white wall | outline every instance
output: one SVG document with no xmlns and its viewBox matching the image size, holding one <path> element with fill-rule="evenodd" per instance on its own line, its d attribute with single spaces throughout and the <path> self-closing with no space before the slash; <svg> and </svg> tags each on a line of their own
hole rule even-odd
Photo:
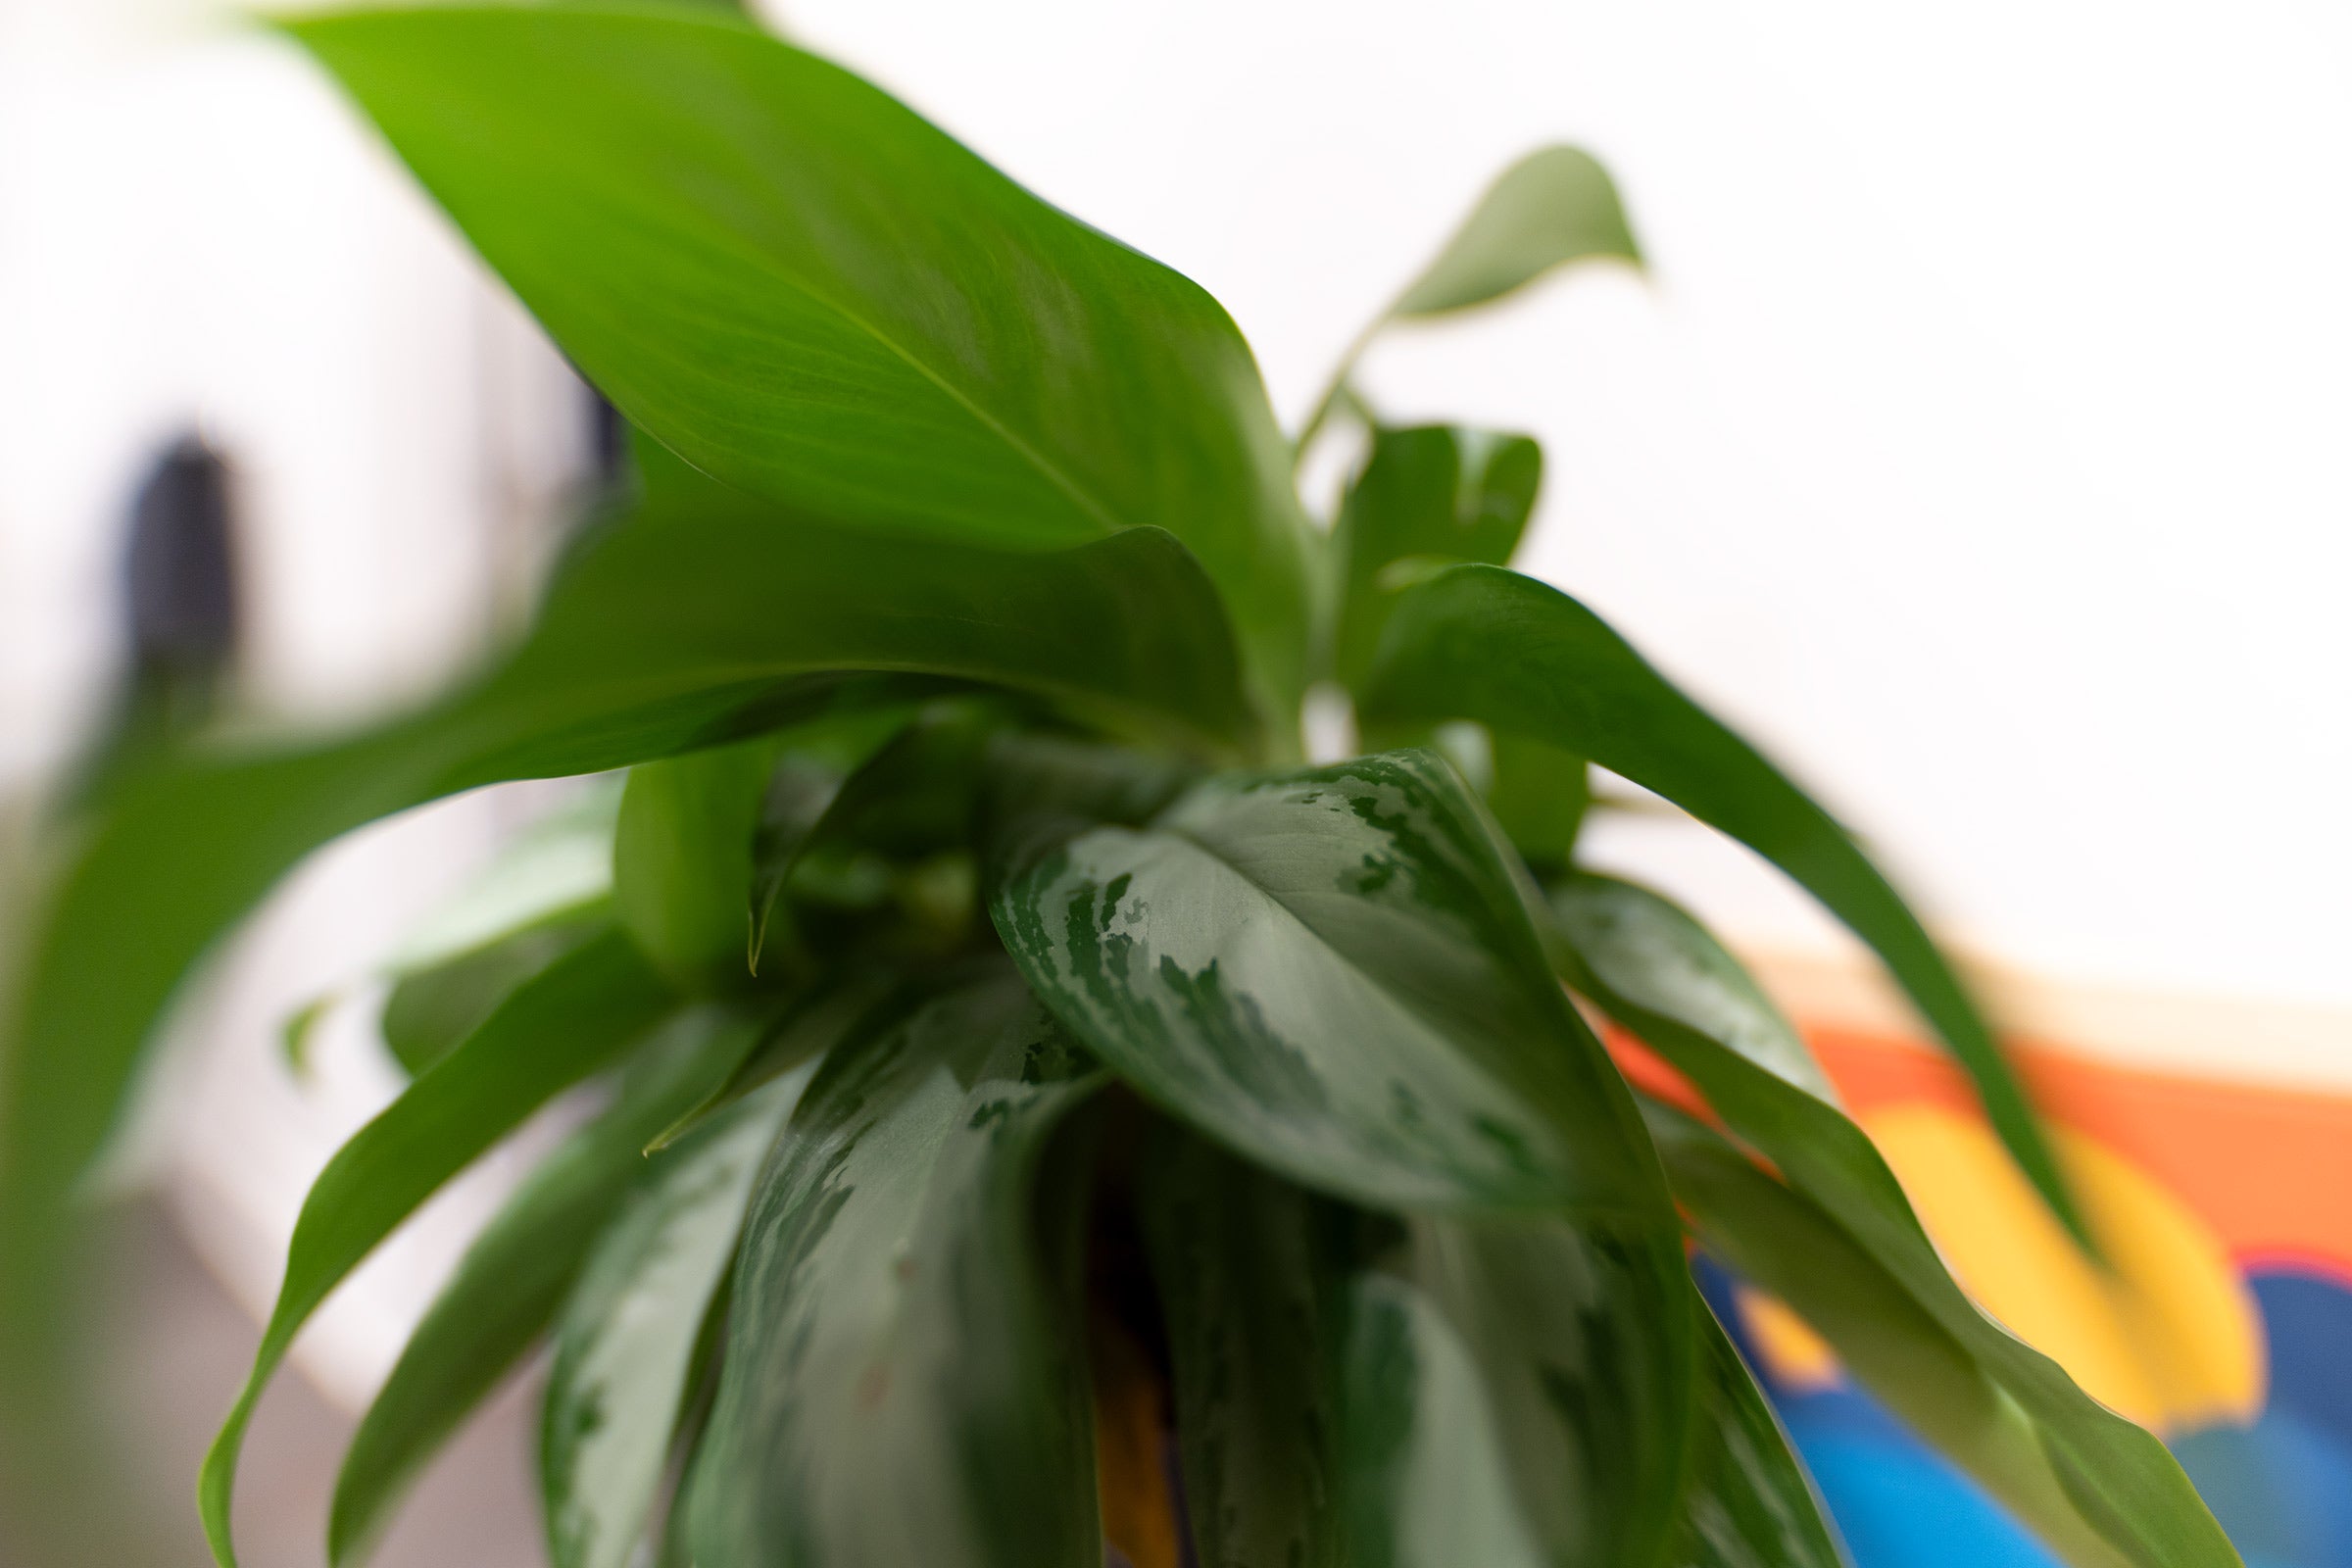
<svg viewBox="0 0 2352 1568">
<path fill-rule="evenodd" d="M 873 73 L 1049 196 L 1195 274 L 1232 305 L 1294 417 L 1334 353 L 1502 161 L 1547 138 L 1585 141 L 1620 172 L 1656 275 L 1572 279 L 1461 329 L 1397 338 L 1373 358 L 1369 381 L 1394 412 L 1515 422 L 1544 438 L 1553 464 L 1534 567 L 1585 596 L 1821 787 L 1965 945 L 2049 974 L 2352 1007 L 2352 832 L 2343 809 L 2352 622 L 2339 609 L 2352 518 L 2352 19 L 2328 4 L 1878 6 L 1830 0 L 1366 3 L 792 0 L 797 34 Z M 46 755 L 104 665 L 97 612 L 133 455 L 196 409 L 251 463 L 267 539 L 264 686 L 287 710 L 314 712 L 416 688 L 482 625 L 502 491 L 556 459 L 485 474 L 486 343 L 506 308 L 319 84 L 274 46 L 194 37 L 175 0 L 0 0 L 0 762 Z M 1807 909 L 1696 834 L 1632 824 L 1602 846 L 1668 859 L 1674 880 L 1753 942 L 1803 948 L 1833 941 Z"/>
<path fill-rule="evenodd" d="M 874 74 L 1045 194 L 1196 276 L 1227 301 L 1258 349 L 1280 409 L 1295 418 L 1334 354 L 1502 161 L 1548 138 L 1585 142 L 1616 169 L 1656 270 L 1651 287 L 1592 275 L 1459 329 L 1397 340 L 1372 362 L 1370 383 L 1396 413 L 1506 421 L 1541 435 L 1552 464 L 1533 567 L 1580 594 L 1819 785 L 1963 943 L 2003 960 L 2081 979 L 2352 1005 L 2352 13 L 2321 0 L 2181 6 L 2047 0 L 1889 7 L 1859 0 L 1368 3 L 794 0 L 782 9 L 800 36 Z M 1803 948 L 1833 939 L 1723 850 L 1639 827 L 1620 831 L 1753 941 Z"/>
</svg>

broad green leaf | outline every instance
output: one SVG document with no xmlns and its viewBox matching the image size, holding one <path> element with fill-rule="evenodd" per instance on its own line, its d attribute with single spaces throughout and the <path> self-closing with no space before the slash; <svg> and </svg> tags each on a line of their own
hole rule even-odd
<svg viewBox="0 0 2352 1568">
<path fill-rule="evenodd" d="M 1681 693 L 1592 612 L 1563 593 L 1499 567 L 1465 565 L 1449 569 L 1404 595 L 1393 616 L 1361 702 L 1368 720 L 1395 723 L 1468 718 L 1578 754 L 1672 801 L 1775 862 L 1874 948 L 1975 1082 L 1994 1129 L 2050 1204 L 2087 1246 L 2088 1238 L 2032 1110 L 1980 1013 L 1912 911 L 1842 828 L 1754 749 Z"/>
<path fill-rule="evenodd" d="M 1427 317 L 1469 308 L 1506 295 L 1555 268 L 1583 259 L 1611 258 L 1638 265 L 1642 261 L 1612 179 L 1598 162 L 1573 146 L 1549 146 L 1525 156 L 1496 178 L 1438 255 L 1391 308 L 1394 318 Z"/>
<path fill-rule="evenodd" d="M 747 906 L 754 879 L 754 853 L 761 807 L 776 758 L 775 745 L 765 738 L 637 764 L 630 769 L 617 823 L 613 849 L 613 903 L 622 925 L 656 966 L 681 988 L 704 993 L 742 984 L 750 922 Z"/>
<path fill-rule="evenodd" d="M 1653 1560 L 1671 1533 L 1693 1413 L 1691 1346 L 1697 1305 L 1677 1249 L 1658 1249 L 1632 1227 L 1521 1216 L 1444 1218 L 1408 1218 L 1403 1245 L 1349 1288 L 1342 1401 L 1348 1452 L 1346 1507 L 1362 1561 L 1439 1568 L 1454 1563 L 1597 1565 Z"/>
<path fill-rule="evenodd" d="M 1572 852 L 1591 802 L 1590 770 L 1584 758 L 1514 732 L 1490 737 L 1493 777 L 1487 792 L 1488 806 L 1514 846 L 1531 861 L 1564 865 Z"/>
<path fill-rule="evenodd" d="M 2058 1366 L 1982 1315 L 1948 1275 L 1893 1176 L 1865 1135 L 1817 1091 L 1818 1077 L 1773 1013 L 1743 1001 L 1760 996 L 1696 923 L 1655 895 L 1612 879 L 1576 877 L 1552 895 L 1573 956 L 1568 977 L 1688 1077 L 1740 1139 L 1773 1162 L 1788 1186 L 1770 1180 L 1703 1127 L 1652 1111 L 1670 1180 L 1712 1250 L 1788 1303 L 1832 1341 L 1859 1378 L 2078 1564 L 2127 1562 L 2149 1568 L 2231 1564 L 2237 1559 L 2177 1464 L 2155 1438 L 2094 1402 Z"/>
<path fill-rule="evenodd" d="M 991 901 L 998 931 L 1042 1000 L 1090 1047 L 1141 1090 L 1216 1140 L 1303 1183 L 1383 1207 L 1586 1209 L 1646 1220 L 1663 1235 L 1672 1225 L 1620 1081 L 1551 975 L 1513 869 L 1461 780 L 1434 754 L 1404 751 L 1310 770 L 1202 782 L 1141 828 L 1105 825 L 1079 832 L 1011 875 Z"/>
<path fill-rule="evenodd" d="M 967 546 L 1061 549 L 1139 525 L 1182 537 L 1234 607 L 1271 712 L 1299 690 L 1305 545 L 1281 442 L 1248 347 L 1222 309 L 1194 283 L 1043 203 L 885 94 L 838 68 L 751 30 L 660 14 L 482 8 L 332 16 L 283 24 L 338 77 L 441 205 L 571 357 L 628 416 L 710 474 L 846 528 Z"/>
<path fill-rule="evenodd" d="M 755 1024 L 707 1007 L 686 1013 L 631 1066 L 612 1105 L 568 1139 L 534 1170 L 473 1243 L 415 1332 L 355 1434 L 337 1479 L 328 1530 L 329 1560 L 340 1565 L 360 1558 L 409 1484 L 464 1419 L 546 1332 L 631 1186 L 648 1175 L 644 1145 L 729 1072 L 758 1036 Z"/>
<path fill-rule="evenodd" d="M 1577 872 L 1548 888 L 1548 902 L 1572 960 L 1564 978 L 1643 1038 L 1660 1037 L 1659 1049 L 1680 1068 L 1704 1073 L 1706 1082 L 1736 1088 L 1720 1058 L 1726 1050 L 1833 1106 L 1839 1102 L 1834 1087 L 1797 1032 L 1742 965 L 1719 945 L 1693 917 L 1671 902 L 1635 884 L 1602 875 Z"/>
<path fill-rule="evenodd" d="M 586 944 L 512 996 L 475 1033 L 428 1070 L 333 1156 L 306 1199 L 289 1250 L 286 1274 L 247 1383 L 206 1458 L 199 1487 L 205 1528 L 218 1561 L 234 1564 L 228 1519 L 237 1456 L 255 1403 L 300 1328 L 335 1286 L 418 1205 L 554 1095 L 599 1071 L 639 1039 L 672 1004 L 669 994 L 616 932 Z"/>
<path fill-rule="evenodd" d="M 871 1019 L 900 1004 L 897 1000 L 910 981 L 901 966 L 870 960 L 845 963 L 813 980 L 772 1018 L 751 1050 L 741 1055 L 731 1071 L 646 1142 L 646 1153 L 659 1153 L 746 1098 L 865 1029 Z"/>
<path fill-rule="evenodd" d="M 1696 1303 L 1677 1250 L 1648 1248 L 1642 1235 L 1534 1216 L 1383 1219 L 1345 1210 L 1193 1140 L 1160 1139 L 1138 1167 L 1140 1212 L 1168 1329 L 1187 1487 L 1201 1562 L 1214 1568 L 1273 1563 L 1558 1567 L 1654 1561 L 1675 1524 L 1693 1390 L 1672 1324 L 1690 1321 Z"/>
<path fill-rule="evenodd" d="M 699 1568 L 920 1563 L 1092 1568 L 1101 1561 L 1076 1275 L 1076 1229 L 1088 1197 L 1083 1171 L 1048 1160 L 1052 1137 L 1102 1077 L 1010 975 L 994 969 L 918 1006 L 894 1027 L 837 1050 L 809 1087 L 760 1179 L 746 1225 L 717 1405 L 695 1454 L 687 1502 Z"/>
<path fill-rule="evenodd" d="M 734 1255 L 753 1183 L 814 1065 L 809 1062 L 733 1103 L 691 1136 L 667 1149 L 622 1215 L 600 1240 L 563 1317 L 544 1408 L 540 1469 L 553 1568 L 625 1568 L 641 1541 L 669 1462 L 675 1426 L 683 1414 L 708 1309 Z"/>
<path fill-rule="evenodd" d="M 1037 857 L 1078 833 L 1104 823 L 1138 827 L 1158 813 L 1201 776 L 1201 769 L 1186 759 L 1034 731 L 1005 731 L 994 737 L 985 759 L 980 836 L 987 855 L 987 882 L 991 892 L 1007 876 L 1030 866 Z"/>
<path fill-rule="evenodd" d="M 479 1027 L 512 992 L 585 943 L 613 929 L 609 903 L 601 901 L 514 930 L 481 947 L 400 977 L 387 994 L 378 1025 L 385 1048 L 412 1077 L 417 1076 Z"/>
<path fill-rule="evenodd" d="M 1341 565 L 1342 601 L 1332 660 L 1333 677 L 1352 687 L 1366 673 L 1399 589 L 1390 572 L 1396 564 L 1474 562 L 1504 565 L 1514 552 L 1533 509 L 1542 476 L 1542 449 L 1529 437 L 1465 427 L 1376 428 L 1369 458 L 1344 499 L 1333 541 Z"/>
<path fill-rule="evenodd" d="M 61 879 L 39 921 L 0 1045 L 0 1281 L 10 1320 L 32 1310 L 71 1230 L 67 1195 L 113 1123 L 150 1029 L 174 988 L 204 950 L 310 850 L 362 822 L 495 779 L 598 772 L 782 725 L 837 700 L 904 701 L 904 690 L 871 674 L 1004 684 L 1121 730 L 1152 729 L 1209 752 L 1248 744 L 1250 722 L 1214 589 L 1170 535 L 1144 528 L 1055 555 L 1016 557 L 822 529 L 715 484 L 649 450 L 646 498 L 628 517 L 588 537 L 556 579 L 533 635 L 497 672 L 425 712 L 336 744 L 262 757 L 189 759 L 125 781 L 105 816 L 58 836 Z"/>
<path fill-rule="evenodd" d="M 1347 1213 L 1329 1201 L 1231 1155 L 1193 1133 L 1156 1121 L 1136 1161 L 1135 1206 L 1166 1339 L 1184 1489 L 1196 1559 L 1201 1568 L 1347 1568 L 1351 1560 L 1339 1503 L 1342 1485 L 1334 1315 L 1347 1262 Z"/>
<path fill-rule="evenodd" d="M 1670 1561 L 1677 1568 L 1844 1568 L 1846 1559 L 1820 1500 L 1777 1418 L 1727 1335 L 1702 1301 L 1697 1307 L 1703 1344 L 1700 1421 Z"/>
</svg>

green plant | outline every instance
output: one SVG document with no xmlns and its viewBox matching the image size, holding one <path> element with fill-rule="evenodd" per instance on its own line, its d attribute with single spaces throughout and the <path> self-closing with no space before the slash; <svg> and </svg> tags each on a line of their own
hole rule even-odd
<svg viewBox="0 0 2352 1568">
<path fill-rule="evenodd" d="M 1684 1225 L 1827 1334 L 1854 1371 L 2079 1564 L 2229 1564 L 2232 1551 L 2163 1448 L 1976 1312 L 1945 1274 L 1883 1162 L 1828 1097 L 1801 1044 L 1721 947 L 1660 897 L 1574 866 L 1589 760 L 1659 793 L 1771 858 L 1873 945 L 1974 1079 L 2009 1150 L 2071 1225 L 2066 1188 L 1986 1030 L 1917 921 L 1833 819 L 1571 598 L 1507 570 L 1541 469 L 1525 437 L 1379 424 L 1339 376 L 1322 409 L 1367 419 L 1370 451 L 1328 533 L 1305 519 L 1247 345 L 1216 304 L 1187 280 L 1042 204 L 873 87 L 730 18 L 646 8 L 418 10 L 290 24 L 558 341 L 641 431 L 633 489 L 563 563 L 527 639 L 488 675 L 423 712 L 337 743 L 257 756 L 191 750 L 118 781 L 59 869 L 12 1016 L 1 1270 L 14 1350 L 38 1344 L 74 1181 L 116 1117 L 154 1017 L 205 948 L 312 847 L 371 818 L 496 780 L 629 770 L 616 806 L 596 796 L 545 831 L 612 837 L 612 884 L 412 959 L 383 1020 L 412 1084 L 333 1160 L 308 1199 L 254 1376 L 204 1470 L 203 1514 L 222 1562 L 236 1450 L 254 1398 L 312 1308 L 428 1195 L 561 1092 L 601 1083 L 605 1106 L 537 1169 L 476 1243 L 361 1427 L 335 1495 L 331 1555 L 354 1559 L 424 1457 L 535 1344 L 553 1341 L 542 1457 L 550 1546 L 561 1568 L 673 1563 L 1096 1563 L 1104 1532 L 1147 1553 L 1184 1530 L 1208 1565 L 1832 1563 L 1838 1552 L 1778 1427 L 1686 1272 Z M 1392 314 L 1432 317 L 1483 303 L 1583 255 L 1638 259 L 1608 178 L 1582 153 L 1548 150 L 1508 172 Z M 1685 1073 L 1719 1120 L 1637 1102 L 1569 990 Z M 1299 702 L 1313 680 L 1346 688 L 1374 753 L 1302 765 Z M 1173 1518 L 1154 1449 L 1163 1378 L 1190 1513 Z"/>
</svg>

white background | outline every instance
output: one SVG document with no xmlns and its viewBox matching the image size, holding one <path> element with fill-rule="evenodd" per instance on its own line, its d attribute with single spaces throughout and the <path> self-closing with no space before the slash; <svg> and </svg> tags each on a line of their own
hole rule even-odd
<svg viewBox="0 0 2352 1568">
<path fill-rule="evenodd" d="M 797 0 L 785 18 L 799 36 L 871 73 L 1051 198 L 1198 277 L 1227 302 L 1258 349 L 1279 410 L 1295 419 L 1333 355 L 1504 161 L 1545 139 L 1586 143 L 1617 171 L 1655 272 L 1572 278 L 1462 327 L 1394 339 L 1370 363 L 1369 384 L 1389 412 L 1509 422 L 1544 438 L 1551 467 L 1532 566 L 1586 598 L 1821 789 L 1963 944 L 2044 974 L 2352 1006 L 2352 828 L 2346 827 L 2352 467 L 2352 13 L 2325 3 L 1889 5 L 1663 0 L 1557 4 Z M 486 624 L 503 516 L 559 463 L 483 433 L 533 397 L 500 389 L 505 308 L 323 88 L 276 45 L 210 35 L 168 0 L 0 0 L 0 765 L 49 760 L 105 663 L 104 579 L 133 467 L 149 444 L 197 408 L 238 452 L 258 492 L 263 687 L 284 710 L 320 713 L 420 687 Z M 1633 829 L 1686 889 L 1753 942 L 1831 940 L 1730 854 Z"/>
</svg>

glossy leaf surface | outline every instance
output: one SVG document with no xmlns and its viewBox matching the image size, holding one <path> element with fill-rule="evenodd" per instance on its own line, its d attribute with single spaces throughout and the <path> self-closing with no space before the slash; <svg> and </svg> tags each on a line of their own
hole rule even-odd
<svg viewBox="0 0 2352 1568">
<path fill-rule="evenodd" d="M 1467 564 L 1449 569 L 1409 591 L 1396 611 L 1362 700 L 1367 715 L 1393 722 L 1469 718 L 1578 754 L 1666 798 L 1774 861 L 1874 948 L 1973 1079 L 1994 1128 L 2045 1199 L 2081 1237 L 2082 1223 L 2029 1104 L 1981 1015 L 1911 910 L 1841 827 L 1753 748 L 1681 693 L 1589 609 L 1554 589 L 1503 569 Z"/>
<path fill-rule="evenodd" d="M 329 1558 L 339 1564 L 361 1556 L 400 1495 L 438 1447 L 546 1332 L 577 1279 L 596 1238 L 610 1225 L 629 1189 L 648 1174 L 643 1146 L 726 1075 L 757 1036 L 752 1025 L 711 1008 L 687 1013 L 633 1063 L 613 1104 L 545 1158 L 477 1237 L 415 1332 L 360 1425 L 338 1475 L 329 1521 Z"/>
<path fill-rule="evenodd" d="M 419 1078 L 331 1159 L 305 1200 L 289 1250 L 286 1274 L 247 1384 L 204 1463 L 199 1492 L 205 1526 L 216 1557 L 224 1565 L 235 1562 L 229 1536 L 229 1508 L 238 1453 L 252 1409 L 299 1329 L 339 1282 L 428 1197 L 558 1093 L 607 1066 L 672 1005 L 669 993 L 614 932 L 587 944 L 513 995 L 476 1032 Z"/>
<path fill-rule="evenodd" d="M 307 852 L 358 824 L 442 795 L 500 779 L 597 772 L 784 723 L 840 697 L 891 693 L 832 673 L 853 670 L 1005 684 L 1124 729 L 1156 727 L 1207 750 L 1244 743 L 1250 721 L 1215 591 L 1171 536 L 1145 528 L 1055 555 L 1015 558 L 808 526 L 648 452 L 646 500 L 628 518 L 588 538 L 555 581 L 534 634 L 496 674 L 425 713 L 336 745 L 257 759 L 194 760 L 126 782 L 104 818 L 89 825 L 33 944 L 10 1022 L 0 1135 L 0 1279 L 37 1284 L 65 1231 L 64 1197 L 110 1128 L 153 1021 L 195 958 Z"/>
<path fill-rule="evenodd" d="M 1097 826 L 1046 851 L 994 895 L 998 931 L 1041 1000 L 1136 1087 L 1217 1140 L 1306 1184 L 1382 1206 L 1547 1209 L 1572 1206 L 1670 1225 L 1661 1191 L 1629 1118 L 1625 1089 L 1551 976 L 1505 853 L 1456 774 L 1432 753 L 1405 751 L 1274 776 L 1216 778 L 1196 787 L 1144 827 Z"/>
<path fill-rule="evenodd" d="M 1782 1296 L 1837 1348 L 1858 1378 L 2079 1564 L 2129 1562 L 2152 1568 L 2229 1564 L 2237 1559 L 2178 1465 L 2155 1438 L 2094 1402 L 2058 1366 L 1979 1313 L 1948 1274 L 1892 1174 L 1866 1136 L 1820 1093 L 1818 1073 L 1733 960 L 1691 919 L 1652 893 L 1610 879 L 1581 876 L 1553 892 L 1574 959 L 1570 979 L 1685 1074 L 1739 1137 L 1774 1163 L 1788 1185 L 1773 1181 L 1713 1133 L 1660 1110 L 1651 1115 L 1677 1198 L 1697 1219 L 1708 1246 L 1765 1289 Z"/>
<path fill-rule="evenodd" d="M 1433 564 L 1474 562 L 1499 565 L 1508 563 L 1530 516 L 1542 478 L 1542 449 L 1526 436 L 1454 426 L 1375 429 L 1369 458 L 1345 498 L 1334 537 L 1342 573 L 1342 602 L 1333 659 L 1333 677 L 1351 685 L 1361 679 L 1371 661 L 1401 584 L 1394 580 L 1398 563 L 1425 570 Z"/>
<path fill-rule="evenodd" d="M 569 354 L 627 416 L 709 473 L 843 527 L 968 546 L 1061 549 L 1138 525 L 1167 529 L 1190 545 L 1232 603 L 1271 698 L 1298 689 L 1305 551 L 1283 448 L 1248 347 L 1220 306 L 1187 279 L 1046 205 L 870 84 L 769 37 L 673 15 L 485 8 L 322 17 L 285 24 L 349 89 L 431 193 Z"/>
<path fill-rule="evenodd" d="M 1533 1217 L 1382 1219 L 1346 1209 L 1189 1138 L 1161 1140 L 1139 1170 L 1141 1211 L 1169 1336 L 1186 1478 L 1200 1561 L 1218 1568 L 1263 1563 L 1442 1565 L 1471 1562 L 1536 1568 L 1655 1560 L 1674 1523 L 1693 1393 L 1674 1329 L 1694 1307 L 1679 1256 L 1601 1227 Z"/>
<path fill-rule="evenodd" d="M 1055 1130 L 1102 1077 L 1009 974 L 993 971 L 916 1007 L 891 1027 L 838 1049 L 809 1087 L 760 1182 L 746 1225 L 717 1403 L 695 1455 L 688 1498 L 694 1561 L 704 1568 L 931 1562 L 1031 1568 L 1093 1568 L 1101 1559 L 1073 1246 L 1088 1188 L 1079 1169 L 1041 1178 Z"/>
<path fill-rule="evenodd" d="M 1612 179 L 1596 161 L 1579 149 L 1553 145 L 1527 155 L 1498 176 L 1440 253 L 1398 299 L 1391 314 L 1400 318 L 1426 317 L 1467 308 L 1504 296 L 1557 267 L 1583 259 L 1613 258 L 1638 265 L 1642 259 Z"/>
<path fill-rule="evenodd" d="M 540 1464 L 551 1561 L 555 1568 L 626 1568 L 643 1536 L 670 1459 L 673 1434 L 695 1372 L 694 1358 L 710 1305 L 733 1259 L 752 1185 L 814 1065 L 809 1063 L 736 1102 L 692 1135 L 662 1152 L 628 1206 L 603 1236 L 564 1314 L 544 1407 Z"/>
</svg>

